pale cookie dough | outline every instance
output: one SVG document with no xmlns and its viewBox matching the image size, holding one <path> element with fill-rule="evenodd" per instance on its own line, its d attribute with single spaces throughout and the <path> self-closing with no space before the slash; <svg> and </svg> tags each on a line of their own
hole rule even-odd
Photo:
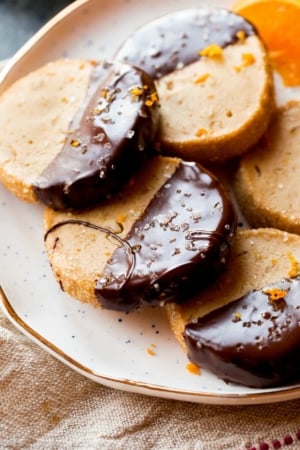
<svg viewBox="0 0 300 450">
<path fill-rule="evenodd" d="M 189 323 L 196 322 L 198 318 L 202 317 L 210 312 L 243 296 L 253 289 L 259 289 L 287 277 L 294 277 L 300 274 L 300 236 L 275 229 L 263 228 L 264 229 L 238 230 L 233 241 L 231 253 L 226 269 L 212 286 L 182 305 L 168 304 L 166 309 L 171 328 L 186 353 L 187 349 L 183 336 L 185 326 Z"/>
<path fill-rule="evenodd" d="M 31 202 L 37 201 L 32 188 L 32 184 L 45 167 L 50 163 L 60 150 L 64 142 L 70 121 L 81 104 L 85 96 L 93 64 L 90 62 L 78 60 L 59 60 L 47 64 L 17 81 L 3 93 L 0 99 L 0 127 L 2 131 L 0 137 L 0 181 L 14 194 L 24 200 Z"/>
<path fill-rule="evenodd" d="M 278 110 L 270 127 L 264 137 L 255 148 L 241 159 L 235 182 L 235 192 L 240 206 L 249 223 L 254 227 L 269 226 L 300 234 L 300 193 L 299 188 L 300 166 L 299 150 L 300 146 L 300 102 L 290 102 Z"/>
</svg>

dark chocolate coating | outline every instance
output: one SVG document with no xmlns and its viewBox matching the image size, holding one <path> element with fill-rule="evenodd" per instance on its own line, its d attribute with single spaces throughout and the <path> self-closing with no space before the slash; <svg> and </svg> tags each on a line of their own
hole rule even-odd
<svg viewBox="0 0 300 450">
<path fill-rule="evenodd" d="M 199 52 L 211 44 L 216 44 L 223 48 L 238 41 L 237 32 L 243 31 L 246 37 L 256 33 L 254 27 L 246 20 L 237 14 L 221 8 L 210 9 L 206 8 L 195 8 L 173 12 L 148 23 L 137 30 L 124 42 L 115 55 L 115 59 L 133 64 L 143 69 L 155 80 L 200 59 Z"/>
<path fill-rule="evenodd" d="M 120 189 L 145 159 L 154 153 L 152 142 L 158 129 L 159 119 L 158 105 L 155 87 L 151 78 L 141 70 L 122 63 L 103 62 L 96 65 L 91 78 L 85 102 L 78 111 L 70 125 L 70 132 L 62 149 L 56 157 L 36 180 L 33 187 L 36 195 L 42 202 L 51 207 L 59 210 L 84 208 L 93 205 Z"/>
<path fill-rule="evenodd" d="M 252 291 L 239 299 L 199 319 L 197 323 L 191 323 L 186 326 L 184 334 L 190 360 L 209 370 L 224 380 L 252 387 L 263 388 L 282 385 L 293 382 L 300 382 L 300 277 L 290 279 L 284 279 L 267 287 Z M 272 289 L 285 290 L 283 299 L 273 300 L 268 292 Z"/>
<path fill-rule="evenodd" d="M 182 302 L 192 294 L 205 286 L 215 279 L 224 266 L 225 260 L 230 250 L 230 243 L 236 227 L 236 215 L 230 199 L 222 186 L 211 174 L 195 163 L 180 162 L 174 174 L 166 181 L 153 198 L 142 215 L 133 225 L 125 239 L 124 245 L 117 248 L 103 271 L 103 275 L 95 284 L 95 293 L 101 304 L 106 308 L 123 311 L 130 311 L 142 306 L 162 304 L 171 301 Z"/>
</svg>

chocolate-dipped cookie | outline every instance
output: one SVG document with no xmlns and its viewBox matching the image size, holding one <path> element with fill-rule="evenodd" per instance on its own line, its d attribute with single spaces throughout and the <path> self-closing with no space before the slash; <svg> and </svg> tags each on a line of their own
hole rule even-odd
<svg viewBox="0 0 300 450">
<path fill-rule="evenodd" d="M 195 163 L 184 162 L 178 159 L 163 157 L 155 157 L 143 165 L 127 187 L 121 193 L 99 207 L 78 213 L 68 213 L 58 212 L 48 208 L 45 214 L 45 242 L 50 262 L 56 277 L 63 289 L 73 296 L 84 302 L 114 310 L 129 311 L 148 305 L 159 305 L 172 301 L 183 302 L 192 293 L 201 289 L 214 280 L 223 269 L 230 251 L 230 243 L 236 227 L 236 218 L 234 209 L 226 191 L 212 175 Z"/>
<path fill-rule="evenodd" d="M 300 277 L 284 279 L 256 290 L 252 290 L 232 303 L 212 312 L 195 323 L 186 324 L 184 335 L 188 349 L 190 359 L 204 367 L 208 368 L 226 381 L 232 381 L 254 387 L 262 388 L 287 384 L 300 381 Z"/>
<path fill-rule="evenodd" d="M 170 13 L 143 26 L 130 35 L 116 53 L 115 58 L 141 67 L 155 79 L 161 105 L 161 123 L 159 139 L 163 151 L 188 159 L 203 162 L 222 161 L 240 155 L 251 147 L 259 138 L 268 126 L 274 107 L 274 96 L 272 74 L 265 48 L 253 26 L 242 17 L 223 9 L 194 8 Z"/>
<path fill-rule="evenodd" d="M 265 229 L 238 230 L 232 244 L 231 254 L 228 259 L 226 268 L 214 284 L 182 305 L 168 304 L 166 308 L 172 329 L 191 361 L 212 372 L 226 381 L 259 388 L 283 385 L 289 382 L 300 381 L 299 365 L 300 335 L 299 319 L 300 315 L 300 236 L 275 229 L 264 228 Z"/>
<path fill-rule="evenodd" d="M 22 198 L 29 200 L 38 199 L 55 209 L 74 209 L 86 207 L 101 201 L 120 189 L 144 160 L 154 153 L 152 143 L 158 127 L 158 96 L 152 80 L 144 71 L 126 64 L 111 62 L 102 62 L 94 63 L 74 61 L 56 61 L 45 66 L 17 81 L 0 99 L 0 123 L 6 131 L 0 142 L 0 176 L 5 185 Z M 18 91 L 22 92 L 22 102 L 18 96 Z M 14 140 L 15 135 L 20 139 Z"/>
</svg>

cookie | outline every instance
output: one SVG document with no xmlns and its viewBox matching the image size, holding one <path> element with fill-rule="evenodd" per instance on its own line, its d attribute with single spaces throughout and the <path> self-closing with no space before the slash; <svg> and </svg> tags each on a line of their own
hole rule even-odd
<svg viewBox="0 0 300 450">
<path fill-rule="evenodd" d="M 221 162 L 242 154 L 255 144 L 268 126 L 275 105 L 272 73 L 265 48 L 253 26 L 242 17 L 223 9 L 198 8 L 173 12 L 144 25 L 130 36 L 117 51 L 115 58 L 141 67 L 155 79 L 161 105 L 161 122 L 159 140 L 162 151 L 187 159 L 203 162 Z"/>
<path fill-rule="evenodd" d="M 170 301 L 183 301 L 196 290 L 201 289 L 217 277 L 224 267 L 230 250 L 230 243 L 236 227 L 236 215 L 227 192 L 213 176 L 197 164 L 167 157 L 155 157 L 146 163 L 121 193 L 100 206 L 80 213 L 60 212 L 47 208 L 45 214 L 45 243 L 52 269 L 63 290 L 79 300 L 110 309 L 128 312 L 144 306 L 165 304 Z"/>
<path fill-rule="evenodd" d="M 0 100 L 0 128 L 6 132 L 0 134 L 0 180 L 11 192 L 23 200 L 31 202 L 37 201 L 32 185 L 44 169 L 55 157 L 62 147 L 67 133 L 70 121 L 84 100 L 93 66 L 91 62 L 76 60 L 59 60 L 47 64 L 17 81 L 2 94 Z"/>
<path fill-rule="evenodd" d="M 242 210 L 249 223 L 253 226 L 269 226 L 300 234 L 300 197 L 298 185 L 300 174 L 300 165 L 298 155 L 300 143 L 300 102 L 289 102 L 278 110 L 269 128 L 264 137 L 255 148 L 241 159 L 234 186 L 237 199 Z"/>
<path fill-rule="evenodd" d="M 58 61 L 30 74 L 11 88 L 0 102 L 0 118 L 6 125 L 7 132 L 0 148 L 2 156 L 2 178 L 7 187 L 13 185 L 17 193 L 24 192 L 19 186 L 24 185 L 31 198 L 36 198 L 55 209 L 76 209 L 87 207 L 97 203 L 120 189 L 144 160 L 154 154 L 152 143 L 158 127 L 159 118 L 157 93 L 152 79 L 141 70 L 125 64 L 113 62 L 81 63 L 66 61 Z M 21 135 L 27 146 L 25 153 L 19 142 L 12 141 L 14 137 Z M 23 89 L 23 99 L 21 105 L 15 100 L 18 89 Z M 19 129 L 19 123 L 22 121 L 20 114 L 30 117 Z M 31 170 L 34 161 L 39 161 L 35 170 Z M 23 176 L 23 164 L 26 168 L 28 177 Z M 7 115 L 4 119 L 4 107 Z"/>
<path fill-rule="evenodd" d="M 299 301 L 300 285 L 300 236 L 270 228 L 263 229 L 239 230 L 234 238 L 230 257 L 225 270 L 220 276 L 216 283 L 183 305 L 170 304 L 166 306 L 172 329 L 191 361 L 211 371 L 224 380 L 259 388 L 280 385 L 297 380 L 299 383 L 300 317 Z"/>
</svg>

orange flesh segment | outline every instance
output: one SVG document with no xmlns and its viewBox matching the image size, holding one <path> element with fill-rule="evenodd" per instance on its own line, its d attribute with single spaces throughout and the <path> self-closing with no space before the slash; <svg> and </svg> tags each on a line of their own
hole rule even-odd
<svg viewBox="0 0 300 450">
<path fill-rule="evenodd" d="M 286 86 L 295 86 L 300 85 L 300 42 L 298 30 L 298 26 L 293 24 L 298 24 L 300 20 L 300 0 L 237 0 L 232 7 L 233 11 L 241 15 L 254 24 L 267 47 L 269 51 L 272 64 L 274 68 L 281 76 Z"/>
</svg>

